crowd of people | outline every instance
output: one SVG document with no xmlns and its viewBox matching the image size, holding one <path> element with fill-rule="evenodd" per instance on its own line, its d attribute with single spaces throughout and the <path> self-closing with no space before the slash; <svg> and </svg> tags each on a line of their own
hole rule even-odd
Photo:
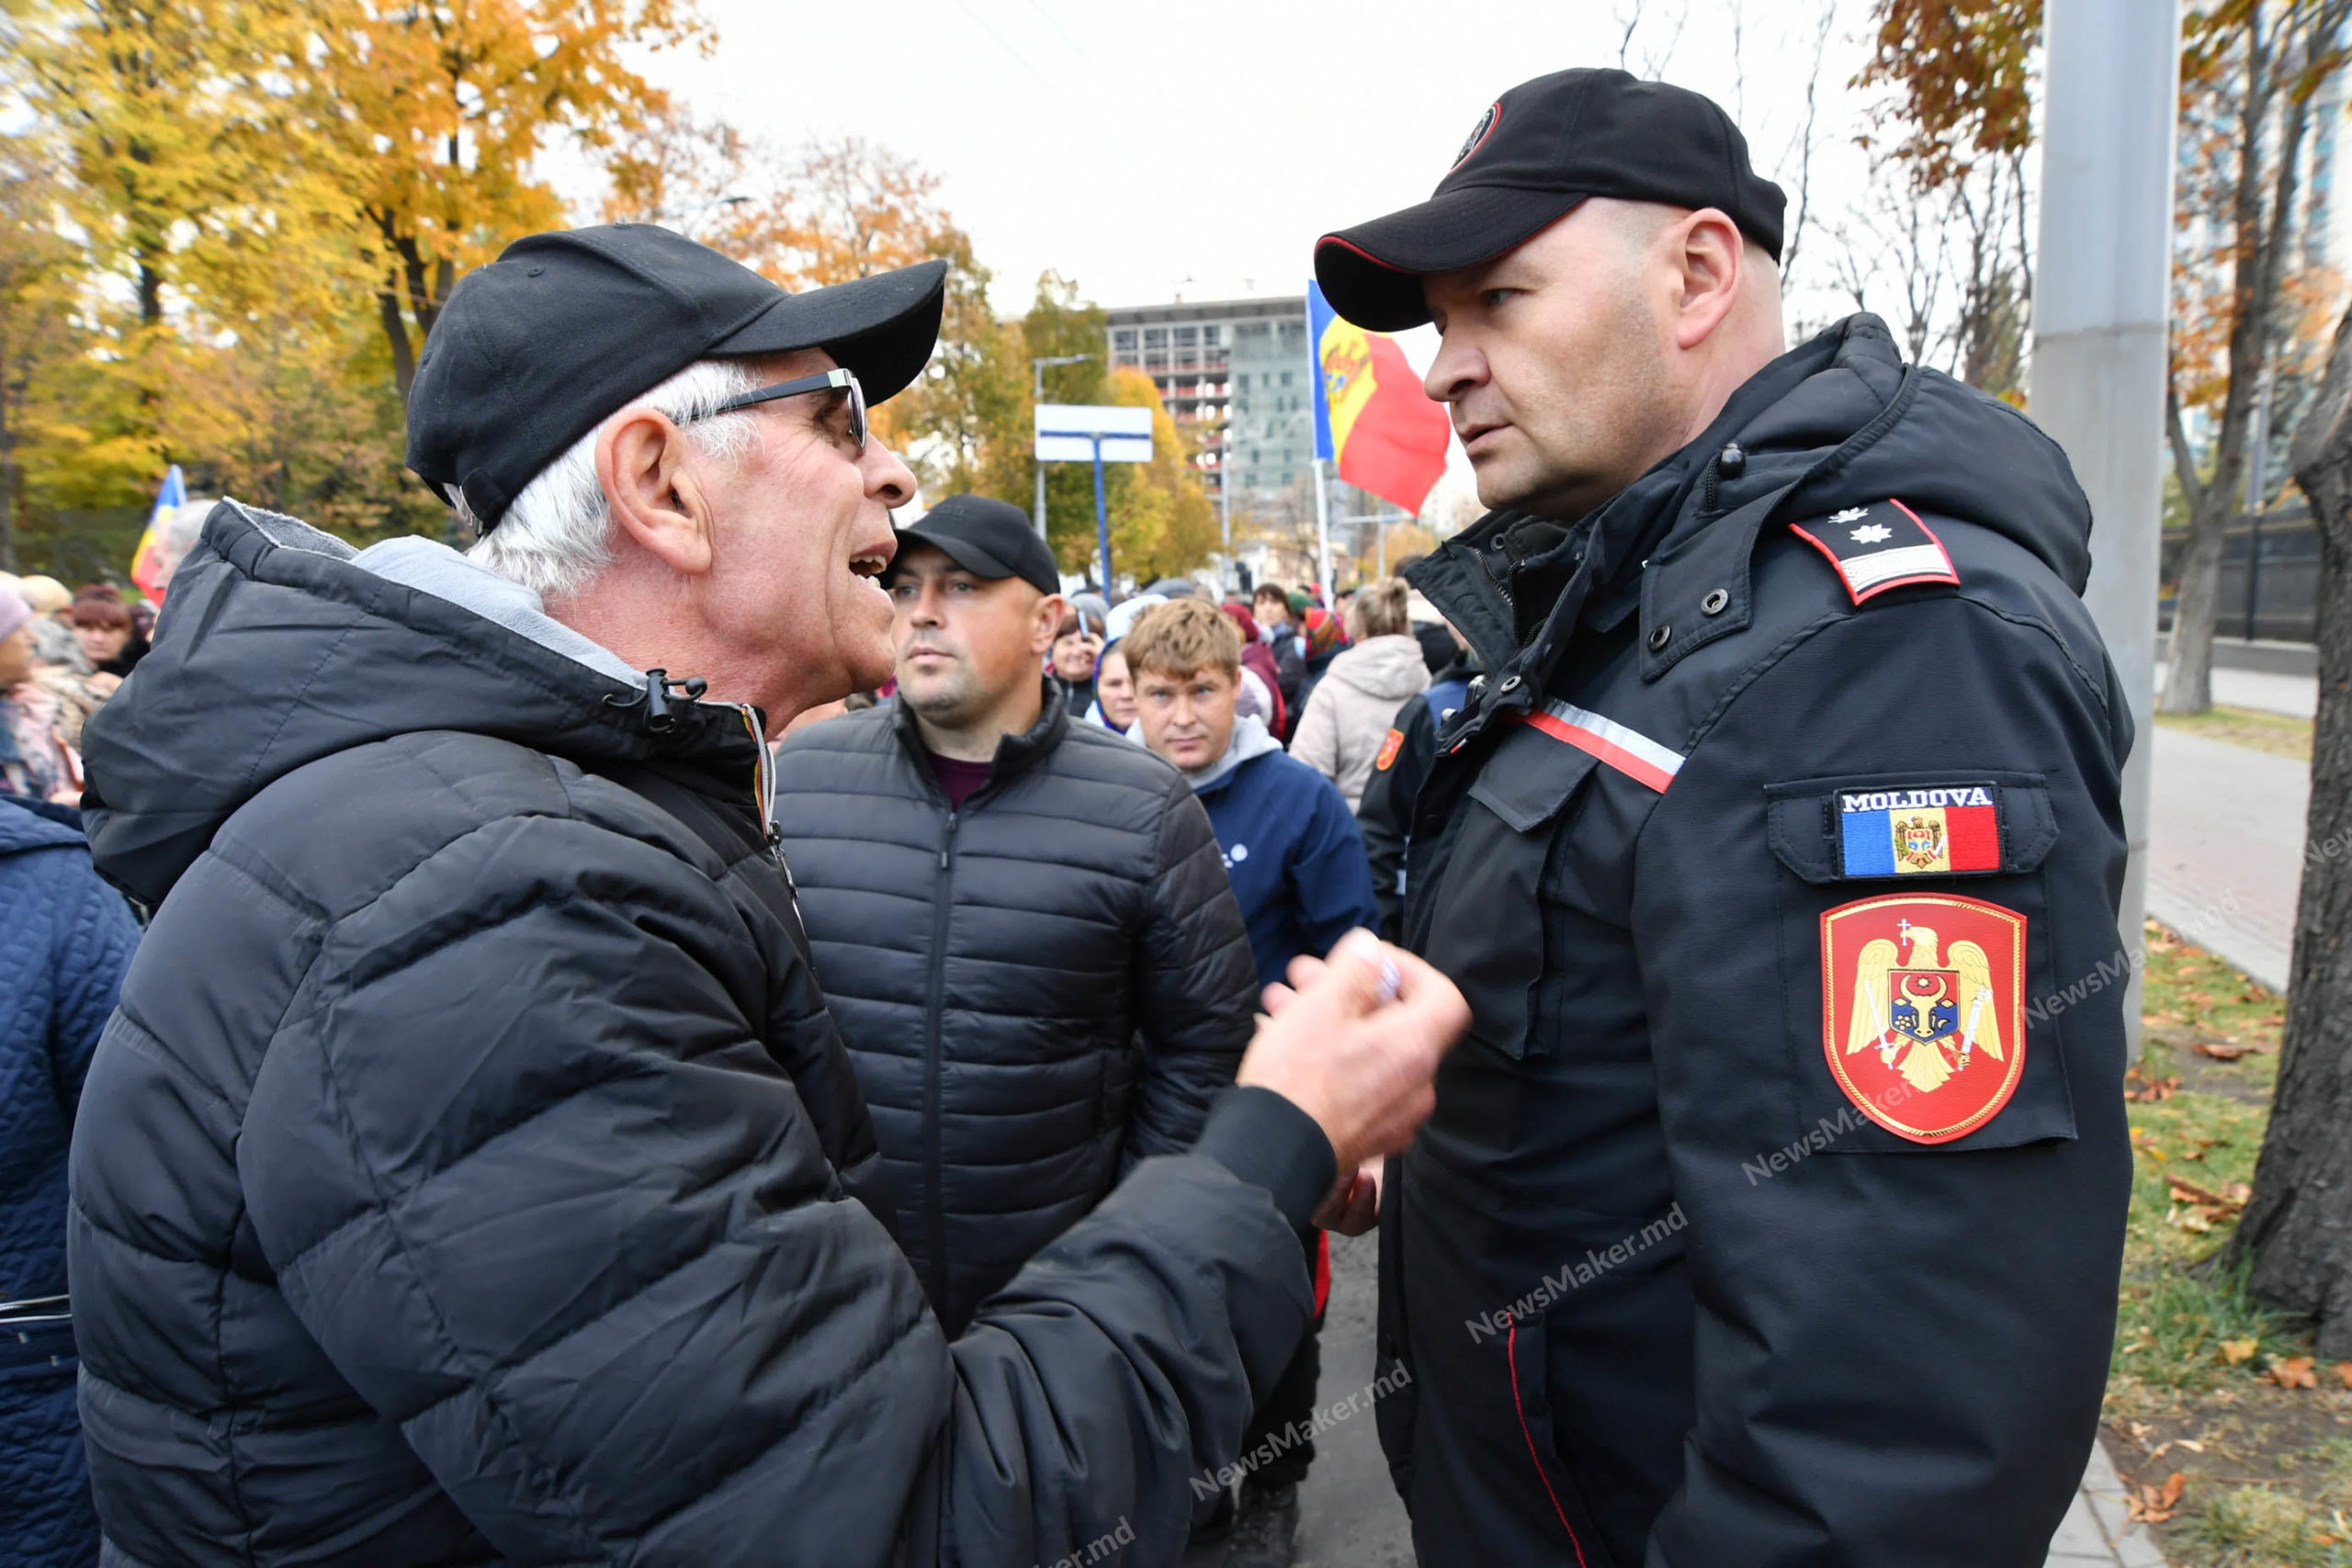
<svg viewBox="0 0 2352 1568">
<path fill-rule="evenodd" d="M 178 506 L 160 523 L 155 598 L 126 598 L 119 583 L 97 581 L 70 591 L 54 576 L 0 572 L 0 794 L 67 804 L 77 803 L 84 786 L 81 751 L 83 728 L 148 652 L 157 604 L 173 571 L 193 545 L 212 502 L 205 500 Z"/>
<path fill-rule="evenodd" d="M 959 495 L 916 514 L 914 474 L 867 423 L 931 359 L 948 291 L 938 260 L 795 295 L 682 234 L 634 222 L 526 236 L 448 293 L 406 407 L 407 461 L 471 548 L 412 536 L 357 548 L 292 518 L 222 501 L 171 577 L 152 647 L 120 597 L 36 581 L 0 591 L 0 1451 L 12 1461 L 0 1558 L 36 1568 L 320 1562 L 1172 1564 L 1194 1545 L 1237 1568 L 1289 1562 L 1312 1449 L 1329 1231 L 1382 1234 L 1374 1420 L 1421 1562 L 2036 1568 L 2076 1487 L 2109 1363 L 2128 1182 L 2120 991 L 2045 1020 L 2026 1010 L 2113 949 L 2130 719 L 2086 608 L 2089 511 L 2061 452 L 2011 408 L 1902 360 L 1883 322 L 1860 314 L 1788 346 L 1778 276 L 1785 204 L 1719 106 L 1622 72 L 1568 70 L 1520 85 L 1487 107 L 1430 202 L 1326 236 L 1315 268 L 1332 308 L 1365 331 L 1439 330 L 1427 390 L 1448 406 L 1490 513 L 1409 571 L 1331 602 L 1265 583 L 1237 603 L 1167 580 L 1120 600 L 1070 593 L 1017 508 Z"/>
</svg>

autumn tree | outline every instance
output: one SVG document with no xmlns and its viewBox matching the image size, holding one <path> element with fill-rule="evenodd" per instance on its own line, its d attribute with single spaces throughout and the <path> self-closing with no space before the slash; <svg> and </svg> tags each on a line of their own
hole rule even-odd
<svg viewBox="0 0 2352 1568">
<path fill-rule="evenodd" d="M 17 570 L 17 542 L 27 499 L 26 458 L 42 451 L 42 406 L 79 349 L 81 335 L 70 318 L 77 252 L 56 229 L 57 211 L 63 196 L 44 148 L 28 137 L 0 137 L 0 570 Z"/>
<path fill-rule="evenodd" d="M 311 124 L 334 141 L 359 229 L 360 260 L 371 281 L 395 385 L 404 400 L 413 378 L 418 351 L 458 278 L 524 233 L 561 226 L 564 214 L 555 189 L 534 173 L 538 155 L 560 139 L 592 150 L 607 149 L 667 107 L 668 99 L 635 68 L 641 51 L 702 41 L 707 35 L 687 0 L 307 0 L 320 23 L 303 77 Z"/>
<path fill-rule="evenodd" d="M 2300 231 L 2303 149 L 2320 88 L 2343 68 L 2345 32 L 2352 0 L 2227 0 L 2187 16 L 2182 66 L 2183 131 L 2188 155 L 2177 205 L 2190 227 L 2176 243 L 2176 320 L 2167 385 L 2166 432 L 2175 470 L 2190 515 L 2160 703 L 2165 711 L 2188 713 L 2210 709 L 2211 657 L 2225 531 L 2240 505 L 2260 381 L 2296 334 L 2297 300 L 2286 287 L 2289 259 Z M 2185 414 L 2199 407 L 2213 418 L 2210 465 L 2200 466 Z"/>
<path fill-rule="evenodd" d="M 2314 405 L 2293 436 L 2289 461 L 2311 506 L 2320 542 L 2317 716 L 2314 725 L 2306 854 L 2301 875 L 2279 1068 L 2251 1198 L 2230 1244 L 2227 1261 L 2249 1264 L 2248 1284 L 2262 1299 L 2317 1320 L 2317 1351 L 2329 1359 L 2352 1358 L 2352 1142 L 2344 1132 L 2352 1109 L 2352 313 L 2338 325 Z"/>
<path fill-rule="evenodd" d="M 1114 569 L 1142 584 L 1162 577 L 1185 575 L 1206 561 L 1220 544 L 1218 519 L 1194 463 L 1199 449 L 1190 434 L 1173 421 L 1149 376 L 1131 367 L 1120 367 L 1110 373 L 1104 400 L 1116 406 L 1150 408 L 1153 414 L 1153 457 L 1148 465 L 1117 464 L 1116 481 L 1109 487 L 1109 512 Z"/>
<path fill-rule="evenodd" d="M 1873 155 L 1869 200 L 1839 231 L 1838 280 L 1860 310 L 1881 307 L 1891 283 L 1896 307 L 1885 310 L 1914 362 L 1938 363 L 1972 386 L 2021 400 L 2032 273 L 2027 157 L 2032 142 L 2031 83 L 2042 21 L 2040 0 L 1879 0 L 1872 9 L 1872 53 L 1854 85 L 1887 90 L 1865 144 Z"/>
</svg>

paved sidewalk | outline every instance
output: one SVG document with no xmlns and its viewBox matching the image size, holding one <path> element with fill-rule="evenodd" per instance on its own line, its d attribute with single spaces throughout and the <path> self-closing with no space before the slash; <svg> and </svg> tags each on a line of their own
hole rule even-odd
<svg viewBox="0 0 2352 1568">
<path fill-rule="evenodd" d="M 2129 1520 L 2120 1482 L 2102 1447 L 2095 1444 L 2090 1463 L 2075 1499 L 2052 1544 L 2047 1568 L 2167 1568 L 2145 1527 Z"/>
<path fill-rule="evenodd" d="M 2285 989 L 2303 854 L 2309 785 L 2309 764 L 2156 725 L 2150 739 L 2154 748 L 2147 905 L 2150 913 L 2197 944 L 2217 953 L 2273 989 Z"/>
</svg>

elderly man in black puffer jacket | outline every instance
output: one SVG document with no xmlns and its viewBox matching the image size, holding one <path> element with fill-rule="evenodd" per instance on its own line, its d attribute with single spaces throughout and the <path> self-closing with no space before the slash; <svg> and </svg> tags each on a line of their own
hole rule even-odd
<svg viewBox="0 0 2352 1568">
<path fill-rule="evenodd" d="M 1283 1370 L 1311 1309 L 1293 1230 L 1363 1154 L 1400 1146 L 1427 1108 L 1437 1054 L 1464 1017 L 1457 994 L 1415 960 L 1362 944 L 1277 1007 L 1190 1154 L 1147 1161 L 951 1340 L 890 1235 L 870 1120 L 817 986 L 765 818 L 766 735 L 797 713 L 888 672 L 889 604 L 870 580 L 895 550 L 887 513 L 913 491 L 907 468 L 867 434 L 863 394 L 903 388 L 928 357 L 943 299 L 938 263 L 795 297 L 676 234 L 636 224 L 528 238 L 458 285 L 429 340 L 408 412 L 411 464 L 485 532 L 471 559 L 414 536 L 354 550 L 295 521 L 222 502 L 175 579 L 153 652 L 85 733 L 96 864 L 157 912 L 90 1066 L 71 1147 L 68 1246 L 87 1461 L 109 1568 L 317 1564 L 1027 1564 L 1122 1549 L 1126 1565 L 1172 1562 L 1191 1520 L 1191 1474 L 1232 1461 L 1255 1395 Z"/>
<path fill-rule="evenodd" d="M 1020 510 L 987 497 L 950 497 L 903 531 L 884 586 L 893 598 L 898 687 L 894 702 L 796 732 L 778 751 L 776 819 L 821 982 L 860 1079 L 899 1207 L 899 1236 L 951 1335 L 1034 1254 L 1091 1209 L 1137 1158 L 1189 1148 L 1249 1041 L 1257 987 L 1246 933 L 1205 813 L 1172 766 L 1110 731 L 1075 725 L 1039 667 L 1063 613 L 1053 558 Z"/>
</svg>

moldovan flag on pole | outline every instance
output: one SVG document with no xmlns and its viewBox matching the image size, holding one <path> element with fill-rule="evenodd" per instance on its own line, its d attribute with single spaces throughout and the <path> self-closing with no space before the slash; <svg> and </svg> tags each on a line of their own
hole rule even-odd
<svg viewBox="0 0 2352 1568">
<path fill-rule="evenodd" d="M 1446 467 L 1453 428 L 1442 405 L 1430 400 L 1393 337 L 1368 332 L 1337 316 L 1315 282 L 1307 285 L 1309 332 L 1317 373 L 1315 403 L 1317 457 L 1336 459 L 1338 478 L 1416 514 Z"/>
<path fill-rule="evenodd" d="M 175 509 L 187 502 L 184 476 L 178 464 L 171 465 L 162 484 L 147 526 L 135 551 L 130 573 L 133 581 L 149 600 L 160 605 L 165 591 L 156 583 L 158 555 L 164 534 Z"/>
</svg>

